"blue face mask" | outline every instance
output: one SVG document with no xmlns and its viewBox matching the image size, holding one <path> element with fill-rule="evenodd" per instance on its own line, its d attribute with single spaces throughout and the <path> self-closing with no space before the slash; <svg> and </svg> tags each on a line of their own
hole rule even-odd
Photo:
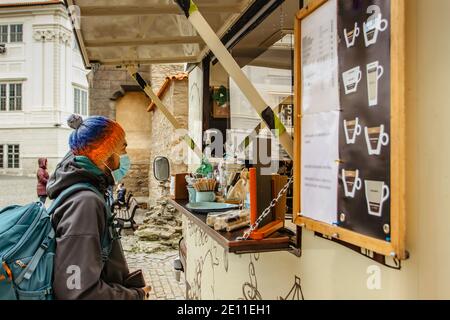
<svg viewBox="0 0 450 320">
<path fill-rule="evenodd" d="M 131 162 L 129 156 L 126 154 L 120 156 L 120 165 L 119 169 L 115 170 L 110 170 L 116 184 L 117 183 L 121 181 L 122 181 L 129 171 L 131 167 Z"/>
</svg>

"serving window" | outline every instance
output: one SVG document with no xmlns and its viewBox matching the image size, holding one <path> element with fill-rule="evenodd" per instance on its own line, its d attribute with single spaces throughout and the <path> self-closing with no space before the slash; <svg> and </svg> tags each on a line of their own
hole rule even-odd
<svg viewBox="0 0 450 320">
<path fill-rule="evenodd" d="M 204 153 L 209 156 L 212 162 L 219 162 L 224 159 L 231 168 L 231 162 L 243 168 L 269 168 L 265 173 L 258 175 L 258 214 L 259 216 L 275 197 L 292 174 L 293 161 L 273 137 L 272 133 L 247 99 L 245 95 L 214 56 L 208 56 L 202 64 L 203 80 L 203 125 L 202 129 Z M 272 8 L 265 18 L 247 30 L 238 30 L 238 40 L 228 47 L 233 57 L 267 104 L 278 117 L 288 133 L 293 137 L 294 131 L 294 15 L 300 8 L 300 3 L 296 1 L 285 1 Z M 282 204 L 263 221 L 260 228 L 282 218 L 285 231 L 275 233 L 261 241 L 235 241 L 238 236 L 243 234 L 247 228 L 231 233 L 218 233 L 206 226 L 206 230 L 215 239 L 233 252 L 252 251 L 289 250 L 298 246 L 297 226 L 292 223 L 293 209 L 293 190 L 292 185 L 281 200 Z M 222 132 L 227 129 L 224 150 L 207 149 L 209 145 L 214 142 L 217 131 Z M 204 227 L 202 215 L 185 213 L 191 220 Z M 268 161 L 263 160 L 257 153 L 264 147 Z"/>
</svg>

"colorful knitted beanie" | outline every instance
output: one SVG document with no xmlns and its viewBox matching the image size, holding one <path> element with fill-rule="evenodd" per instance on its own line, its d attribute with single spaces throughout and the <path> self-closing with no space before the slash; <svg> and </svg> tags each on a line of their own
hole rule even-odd
<svg viewBox="0 0 450 320">
<path fill-rule="evenodd" d="M 113 153 L 122 139 L 125 137 L 125 133 L 122 127 L 117 122 L 101 116 L 93 116 L 83 120 L 81 116 L 77 115 L 71 115 L 67 122 L 70 127 L 75 130 L 71 135 L 69 139 L 69 145 L 72 152 L 77 156 L 85 156 L 95 163 L 104 163 Z"/>
</svg>

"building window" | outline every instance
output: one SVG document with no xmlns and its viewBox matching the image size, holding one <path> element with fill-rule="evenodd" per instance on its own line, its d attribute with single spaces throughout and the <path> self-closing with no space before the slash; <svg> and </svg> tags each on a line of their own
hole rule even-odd
<svg viewBox="0 0 450 320">
<path fill-rule="evenodd" d="M 0 25 L 0 43 L 16 43 L 23 42 L 23 24 L 14 24 L 10 25 Z"/>
<path fill-rule="evenodd" d="M 10 84 L 9 87 L 9 110 L 12 111 L 21 111 L 22 109 L 22 84 Z"/>
<path fill-rule="evenodd" d="M 21 24 L 17 24 L 13 25 L 10 25 L 10 42 L 13 43 L 22 42 L 23 40 L 23 25 Z"/>
<path fill-rule="evenodd" d="M 87 92 L 85 91 L 81 91 L 81 99 L 82 115 L 88 116 L 87 115 Z"/>
<path fill-rule="evenodd" d="M 87 95 L 87 91 L 78 88 L 74 88 L 74 113 L 84 116 L 88 116 L 88 103 L 87 99 L 88 99 Z"/>
<path fill-rule="evenodd" d="M 18 145 L 8 145 L 8 169 L 19 169 L 20 167 L 20 146 Z"/>
<path fill-rule="evenodd" d="M 2 145 L 0 145 L 0 169 L 4 169 L 4 146 Z"/>
<path fill-rule="evenodd" d="M 0 83 L 0 111 L 22 111 L 22 83 Z"/>
<path fill-rule="evenodd" d="M 81 99 L 80 97 L 81 93 L 79 89 L 75 88 L 74 91 L 74 113 L 79 114 L 81 113 L 80 107 L 81 103 Z"/>
<path fill-rule="evenodd" d="M 6 111 L 7 109 L 7 85 L 5 84 L 0 84 L 0 111 Z"/>
<path fill-rule="evenodd" d="M 7 43 L 8 41 L 8 25 L 0 25 L 0 43 Z"/>
</svg>

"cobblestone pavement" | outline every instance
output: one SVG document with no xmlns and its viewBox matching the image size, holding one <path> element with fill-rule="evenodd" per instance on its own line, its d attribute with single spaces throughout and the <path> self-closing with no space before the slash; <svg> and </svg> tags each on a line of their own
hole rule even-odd
<svg viewBox="0 0 450 320">
<path fill-rule="evenodd" d="M 125 255 L 129 264 L 131 272 L 135 270 L 142 269 L 147 283 L 152 286 L 151 299 L 161 300 L 184 299 L 185 297 L 184 275 L 181 273 L 181 281 L 177 282 L 174 275 L 173 266 L 173 262 L 178 256 L 178 251 L 170 251 L 150 254 L 125 251 Z M 36 191 L 36 179 L 23 177 L 13 177 L 0 175 L 0 209 L 13 204 L 24 205 L 37 200 Z M 123 241 L 125 243 L 136 240 L 134 237 L 124 236 Z"/>
<path fill-rule="evenodd" d="M 130 271 L 141 269 L 143 270 L 146 283 L 152 286 L 152 291 L 150 295 L 150 300 L 181 300 L 185 299 L 185 292 L 184 277 L 182 273 L 181 276 L 180 282 L 176 281 L 173 269 L 173 260 L 177 258 L 179 252 L 175 251 L 155 254 L 131 253 L 126 251 L 126 257 L 129 265 Z"/>
</svg>

